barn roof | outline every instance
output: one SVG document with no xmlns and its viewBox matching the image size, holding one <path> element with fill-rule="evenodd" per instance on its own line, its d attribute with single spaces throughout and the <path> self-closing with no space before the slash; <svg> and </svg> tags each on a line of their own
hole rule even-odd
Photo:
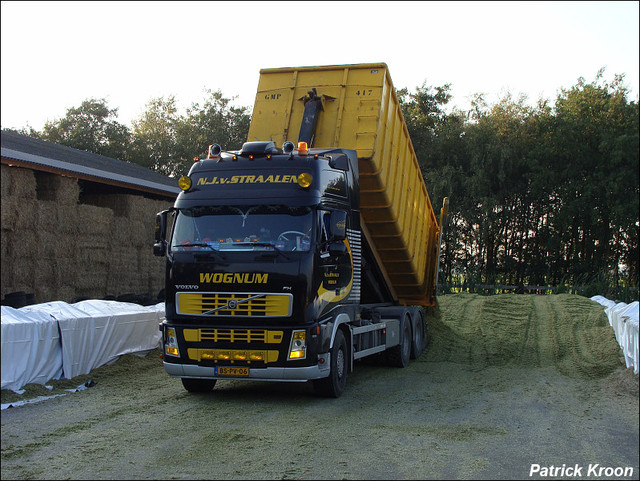
<svg viewBox="0 0 640 481">
<path fill-rule="evenodd" d="M 108 184 L 174 198 L 180 192 L 176 179 L 168 177 L 136 164 L 76 149 L 9 131 L 3 130 L 1 134 L 1 153 L 2 163 L 50 172 L 95 182 Z"/>
</svg>

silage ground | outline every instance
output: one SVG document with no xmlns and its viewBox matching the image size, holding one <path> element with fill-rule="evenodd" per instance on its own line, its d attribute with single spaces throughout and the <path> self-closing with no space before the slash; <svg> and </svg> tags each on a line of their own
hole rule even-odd
<svg viewBox="0 0 640 481">
<path fill-rule="evenodd" d="M 439 296 L 435 307 L 427 309 L 427 319 L 429 326 L 429 345 L 419 362 L 450 362 L 467 364 L 477 371 L 489 366 L 518 366 L 536 368 L 552 367 L 568 377 L 599 378 L 609 375 L 620 368 L 620 350 L 602 306 L 584 297 L 570 294 L 548 295 L 518 295 L 508 294 L 485 296 L 477 294 L 462 293 Z M 11 391 L 1 390 L 2 403 L 64 393 L 66 389 L 72 389 L 89 381 L 93 375 L 89 374 L 69 380 L 49 381 L 50 389 L 34 384 L 26 385 L 24 395 L 18 395 Z M 104 366 L 103 370 L 119 368 Z"/>
<path fill-rule="evenodd" d="M 439 296 L 437 308 L 430 311 L 431 342 L 424 360 L 433 362 L 444 361 L 469 364 L 480 370 L 488 366 L 525 366 L 535 368 L 553 367 L 568 377 L 599 378 L 610 374 L 620 367 L 619 348 L 602 306 L 584 297 L 569 294 L 549 295 L 518 295 L 508 294 L 489 296 L 463 294 Z"/>
<path fill-rule="evenodd" d="M 212 393 L 204 395 L 187 394 L 177 379 L 167 377 L 155 351 L 142 359 L 128 354 L 117 362 L 71 380 L 51 381 L 52 391 L 30 384 L 23 396 L 2 390 L 2 402 L 58 393 L 92 379 L 97 383 L 91 389 L 2 412 L 2 479 L 528 479 L 532 463 L 631 466 L 638 475 L 638 378 L 621 364 L 619 348 L 601 305 L 573 295 L 510 295 L 488 296 L 460 294 L 440 296 L 437 307 L 429 309 L 430 343 L 427 352 L 404 369 L 360 363 L 348 378 L 346 391 L 340 399 L 318 399 L 309 385 L 220 381 Z"/>
</svg>

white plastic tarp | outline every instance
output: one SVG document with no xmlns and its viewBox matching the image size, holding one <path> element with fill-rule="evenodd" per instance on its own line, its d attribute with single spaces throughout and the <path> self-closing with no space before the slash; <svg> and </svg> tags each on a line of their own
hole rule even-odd
<svg viewBox="0 0 640 481">
<path fill-rule="evenodd" d="M 52 379 L 70 378 L 88 373 L 93 369 L 113 361 L 122 355 L 150 350 L 159 347 L 161 336 L 158 325 L 164 317 L 164 303 L 146 307 L 131 303 L 97 300 L 86 300 L 73 305 L 59 301 L 29 306 L 18 309 L 2 306 L 2 389 L 19 389 L 30 382 L 43 384 Z"/>
<path fill-rule="evenodd" d="M 62 361 L 64 377 L 70 379 L 78 375 L 85 374 L 98 367 L 116 359 L 121 355 L 158 348 L 161 333 L 158 329 L 159 320 L 164 316 L 164 304 L 148 307 L 141 306 L 137 304 L 99 300 L 87 300 L 72 305 L 59 301 L 21 308 L 26 311 L 34 310 L 47 313 L 57 319 L 62 337 Z"/>
<path fill-rule="evenodd" d="M 639 302 L 635 300 L 632 304 L 627 304 L 623 302 L 617 303 L 608 300 L 601 296 L 595 296 L 590 299 L 597 302 L 603 306 L 615 336 L 623 352 L 626 366 L 633 367 L 634 374 L 638 374 L 640 370 L 639 326 Z"/>
<path fill-rule="evenodd" d="M 1 306 L 1 388 L 17 390 L 29 383 L 43 384 L 52 379 L 61 379 L 63 374 L 62 365 L 62 352 L 57 321 L 48 314 L 43 312 L 26 313 L 8 306 Z"/>
<path fill-rule="evenodd" d="M 606 308 L 615 306 L 616 302 L 612 300 L 610 300 L 602 296 L 598 295 L 599 296 L 594 296 L 590 298 L 593 301 L 597 302 Z"/>
<path fill-rule="evenodd" d="M 618 312 L 618 316 L 620 324 L 619 330 L 620 334 L 619 342 L 623 351 L 625 358 L 626 366 L 629 367 L 633 366 L 635 375 L 640 372 L 639 337 L 639 302 L 635 301 L 623 309 Z"/>
<path fill-rule="evenodd" d="M 614 331 L 616 338 L 620 344 L 621 320 L 619 312 L 625 309 L 629 305 L 623 302 L 620 302 L 611 307 L 606 308 L 605 312 Z"/>
<path fill-rule="evenodd" d="M 113 361 L 122 355 L 146 351 L 159 347 L 161 336 L 158 325 L 164 315 L 164 304 L 146 307 L 137 304 L 112 301 L 87 300 L 73 304 L 87 316 L 83 319 L 66 319 L 60 322 L 62 337 L 63 365 L 66 377 L 71 378 L 80 374 L 86 374 L 95 368 Z"/>
</svg>

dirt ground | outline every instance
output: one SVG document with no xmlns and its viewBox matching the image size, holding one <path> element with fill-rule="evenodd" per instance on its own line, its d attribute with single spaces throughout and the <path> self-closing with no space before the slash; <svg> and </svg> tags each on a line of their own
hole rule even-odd
<svg viewBox="0 0 640 481">
<path fill-rule="evenodd" d="M 579 467 L 579 479 L 639 479 L 639 439 L 638 376 L 622 365 L 619 348 L 601 305 L 575 295 L 512 295 L 486 296 L 459 294 L 439 297 L 438 307 L 429 310 L 430 342 L 427 352 L 403 370 L 361 362 L 348 380 L 346 392 L 338 399 L 316 398 L 310 385 L 220 380 L 211 394 L 188 394 L 177 379 L 166 376 L 157 350 L 144 357 L 125 355 L 117 362 L 71 380 L 51 381 L 52 390 L 30 384 L 23 395 L 2 390 L 2 404 L 45 396 L 61 396 L 1 411 L 1 479 L 535 479 L 552 467 Z M 545 478 L 570 479 L 572 471 L 563 471 L 549 472 Z M 73 393 L 65 391 L 92 380 L 95 386 Z"/>
</svg>

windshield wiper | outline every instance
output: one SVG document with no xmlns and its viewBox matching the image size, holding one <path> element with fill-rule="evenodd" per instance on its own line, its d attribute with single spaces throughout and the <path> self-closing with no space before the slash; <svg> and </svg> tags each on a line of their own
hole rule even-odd
<svg viewBox="0 0 640 481">
<path fill-rule="evenodd" d="M 217 252 L 217 250 L 213 247 L 207 243 L 202 242 L 200 243 L 184 243 L 175 245 L 174 247 L 207 247 Z"/>
<path fill-rule="evenodd" d="M 210 249 L 211 251 L 222 259 L 226 261 L 226 258 L 220 251 L 209 244 L 204 242 L 199 242 L 201 243 L 191 243 L 179 244 L 173 247 L 176 248 L 199 247 L 205 247 Z"/>
<path fill-rule="evenodd" d="M 279 248 L 273 243 L 267 242 L 243 242 L 241 243 L 234 243 L 234 245 L 248 246 L 252 246 L 269 247 L 273 248 L 276 253 L 283 256 L 285 259 L 290 260 L 290 258 Z M 268 252 L 262 252 L 262 255 L 268 255 Z"/>
</svg>

